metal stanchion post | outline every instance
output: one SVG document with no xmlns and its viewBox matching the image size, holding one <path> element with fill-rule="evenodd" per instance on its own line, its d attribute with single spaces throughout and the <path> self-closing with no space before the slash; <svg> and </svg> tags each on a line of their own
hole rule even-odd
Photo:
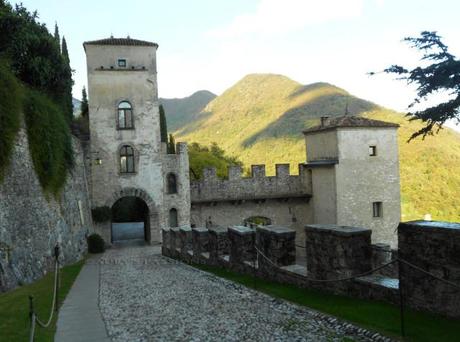
<svg viewBox="0 0 460 342">
<path fill-rule="evenodd" d="M 402 264 L 400 260 L 398 258 L 398 270 L 399 286 L 400 306 L 400 319 L 401 337 L 405 337 L 404 315 L 404 299 L 402 281 Z"/>
<path fill-rule="evenodd" d="M 59 244 L 56 244 L 54 248 L 55 264 L 56 262 L 55 272 L 57 272 L 56 279 L 56 298 L 55 309 L 56 313 L 58 311 L 59 295 L 59 288 L 60 284 L 59 279 L 59 259 L 60 249 Z"/>
<path fill-rule="evenodd" d="M 29 315 L 31 322 L 32 320 L 32 318 L 34 311 L 33 296 L 29 295 Z"/>
</svg>

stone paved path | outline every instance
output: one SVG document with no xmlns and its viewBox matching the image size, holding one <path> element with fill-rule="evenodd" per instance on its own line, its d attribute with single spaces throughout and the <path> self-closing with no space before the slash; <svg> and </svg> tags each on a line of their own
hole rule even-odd
<svg viewBox="0 0 460 342">
<path fill-rule="evenodd" d="M 99 342 L 110 341 L 107 335 L 105 326 L 100 313 L 98 305 L 99 277 L 99 272 L 98 257 L 93 257 L 87 261 L 74 283 L 62 306 L 59 311 L 56 334 L 55 335 L 55 342 Z"/>
<path fill-rule="evenodd" d="M 284 301 L 273 298 L 201 271 L 179 262 L 161 256 L 158 247 L 127 247 L 107 251 L 101 259 L 101 275 L 99 305 L 110 338 L 114 341 L 343 341 L 346 335 L 356 341 L 388 340 L 375 335 L 371 338 L 369 333 L 352 325 Z"/>
</svg>

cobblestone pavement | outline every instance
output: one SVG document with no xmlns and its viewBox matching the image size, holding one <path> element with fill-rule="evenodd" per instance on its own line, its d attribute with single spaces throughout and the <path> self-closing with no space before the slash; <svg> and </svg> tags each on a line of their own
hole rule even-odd
<svg viewBox="0 0 460 342">
<path fill-rule="evenodd" d="M 110 338 L 114 341 L 301 341 L 344 341 L 346 337 L 359 341 L 384 341 L 388 339 L 308 309 L 268 296 L 162 256 L 158 247 L 128 247 L 107 251 L 101 260 L 100 301 L 100 308 Z"/>
</svg>

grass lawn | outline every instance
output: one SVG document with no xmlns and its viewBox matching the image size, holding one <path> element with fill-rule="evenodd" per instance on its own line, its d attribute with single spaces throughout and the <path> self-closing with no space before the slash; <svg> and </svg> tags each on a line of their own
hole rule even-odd
<svg viewBox="0 0 460 342">
<path fill-rule="evenodd" d="M 35 309 L 39 317 L 44 321 L 48 319 L 52 302 L 54 272 L 51 272 L 41 279 L 31 284 L 26 285 L 6 293 L 0 294 L 0 341 L 11 341 L 13 342 L 28 341 L 30 329 L 29 312 L 29 303 L 28 296 L 32 295 L 34 298 Z M 79 262 L 65 267 L 61 269 L 59 296 L 59 304 L 63 304 L 62 303 L 83 265 L 84 261 Z M 40 328 L 37 324 L 35 335 L 35 341 L 53 341 L 55 332 L 57 315 L 55 315 L 51 326 L 46 329 Z"/>
<path fill-rule="evenodd" d="M 195 267 L 214 274 L 220 277 L 228 279 L 270 295 L 290 301 L 300 305 L 306 306 L 356 324 L 363 327 L 397 339 L 400 338 L 400 320 L 399 307 L 387 303 L 357 299 L 325 293 L 308 289 L 302 289 L 292 285 L 284 285 L 279 283 L 267 281 L 247 275 L 236 273 L 222 268 L 203 265 L 194 265 Z M 460 321 L 451 320 L 438 316 L 405 309 L 405 326 L 406 336 L 405 341 L 440 341 L 445 342 L 460 341 Z"/>
</svg>

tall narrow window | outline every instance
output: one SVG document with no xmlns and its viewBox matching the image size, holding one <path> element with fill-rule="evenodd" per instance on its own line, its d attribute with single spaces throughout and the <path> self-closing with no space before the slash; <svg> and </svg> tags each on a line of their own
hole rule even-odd
<svg viewBox="0 0 460 342">
<path fill-rule="evenodd" d="M 118 128 L 121 129 L 131 129 L 133 128 L 133 124 L 132 107 L 130 103 L 126 101 L 124 101 L 119 104 L 118 109 Z"/>
<path fill-rule="evenodd" d="M 167 190 L 168 194 L 173 194 L 177 193 L 177 186 L 176 175 L 172 173 L 169 173 L 167 176 Z"/>
<path fill-rule="evenodd" d="M 135 172 L 134 163 L 134 151 L 132 147 L 127 145 L 124 145 L 120 150 L 120 172 L 123 173 L 133 173 Z"/>
<path fill-rule="evenodd" d="M 171 208 L 169 212 L 169 223 L 170 227 L 177 227 L 178 225 L 178 217 L 177 210 L 175 208 Z"/>
<path fill-rule="evenodd" d="M 373 216 L 374 218 L 381 217 L 383 216 L 382 209 L 382 202 L 373 202 Z"/>
</svg>

